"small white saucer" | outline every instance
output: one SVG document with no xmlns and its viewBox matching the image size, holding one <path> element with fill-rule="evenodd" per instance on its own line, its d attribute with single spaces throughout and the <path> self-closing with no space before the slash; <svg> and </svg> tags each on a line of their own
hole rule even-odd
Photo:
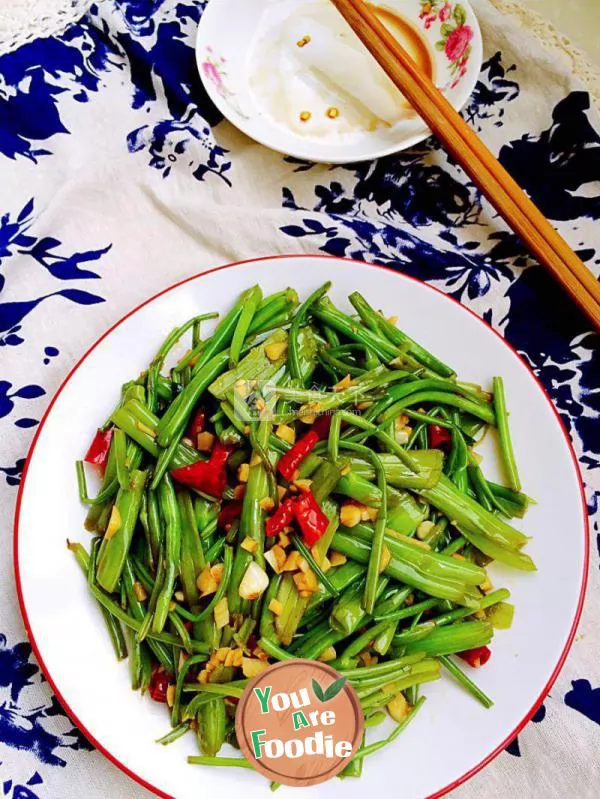
<svg viewBox="0 0 600 799">
<path fill-rule="evenodd" d="M 417 115 L 408 116 L 390 126 L 380 126 L 373 130 L 340 133 L 333 123 L 330 133 L 318 136 L 296 130 L 275 118 L 252 86 L 252 66 L 259 48 L 266 46 L 276 29 L 285 23 L 295 11 L 326 0 L 212 0 L 205 9 L 199 25 L 196 49 L 197 66 L 208 94 L 225 117 L 247 135 L 268 147 L 297 158 L 316 162 L 344 163 L 368 160 L 400 151 L 414 145 L 428 136 L 430 131 Z M 455 108 L 461 109 L 474 89 L 482 62 L 482 42 L 480 29 L 471 6 L 463 0 L 371 0 L 372 4 L 387 9 L 402 19 L 424 43 L 432 64 L 433 79 Z"/>
</svg>

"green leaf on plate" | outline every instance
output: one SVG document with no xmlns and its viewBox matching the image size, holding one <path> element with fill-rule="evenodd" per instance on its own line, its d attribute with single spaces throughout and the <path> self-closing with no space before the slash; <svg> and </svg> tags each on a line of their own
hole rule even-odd
<svg viewBox="0 0 600 799">
<path fill-rule="evenodd" d="M 454 10 L 453 16 L 458 26 L 462 26 L 466 23 L 467 17 L 465 9 L 461 5 L 457 5 Z"/>
</svg>

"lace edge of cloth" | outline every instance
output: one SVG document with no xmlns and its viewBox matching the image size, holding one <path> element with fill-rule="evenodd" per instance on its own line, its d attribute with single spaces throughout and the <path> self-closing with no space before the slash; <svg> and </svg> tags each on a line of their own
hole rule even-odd
<svg viewBox="0 0 600 799">
<path fill-rule="evenodd" d="M 600 69 L 594 65 L 587 53 L 575 45 L 567 36 L 563 34 L 550 22 L 544 18 L 535 10 L 527 7 L 517 0 L 488 0 L 494 7 L 518 20 L 520 24 L 548 49 L 558 51 L 568 58 L 573 74 L 586 85 L 596 105 L 600 110 Z"/>
<path fill-rule="evenodd" d="M 2 22 L 6 23 L 6 29 L 0 32 L 0 56 L 12 52 L 20 47 L 37 39 L 57 35 L 63 32 L 69 25 L 78 21 L 82 16 L 86 14 L 92 4 L 93 0 L 69 0 L 71 1 L 55 8 L 45 6 L 37 15 L 17 16 L 11 19 L 5 15 L 8 10 L 7 6 L 3 8 L 4 16 Z"/>
</svg>

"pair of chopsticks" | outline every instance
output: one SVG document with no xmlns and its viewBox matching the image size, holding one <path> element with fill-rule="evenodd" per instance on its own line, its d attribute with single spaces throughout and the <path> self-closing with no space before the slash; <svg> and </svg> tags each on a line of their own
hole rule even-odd
<svg viewBox="0 0 600 799">
<path fill-rule="evenodd" d="M 598 328 L 600 328 L 600 284 L 560 235 L 428 77 L 422 73 L 409 55 L 363 0 L 331 0 L 370 52 L 408 101 L 460 165 L 540 263 L 546 266 Z"/>
</svg>

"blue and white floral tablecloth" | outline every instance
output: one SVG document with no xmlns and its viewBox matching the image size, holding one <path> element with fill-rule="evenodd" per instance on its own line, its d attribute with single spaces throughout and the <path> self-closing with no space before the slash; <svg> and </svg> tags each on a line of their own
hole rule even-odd
<svg viewBox="0 0 600 799">
<path fill-rule="evenodd" d="M 548 389 L 572 436 L 585 482 L 592 523 L 591 581 L 585 613 L 572 653 L 550 696 L 525 730 L 491 766 L 453 794 L 456 798 L 589 799 L 600 794 L 600 602 L 598 513 L 600 449 L 600 372 L 596 338 L 583 318 L 492 213 L 473 186 L 433 140 L 396 157 L 345 167 L 310 166 L 265 150 L 234 130 L 209 103 L 196 71 L 193 49 L 195 30 L 205 2 L 188 0 L 104 0 L 59 36 L 37 40 L 0 59 L 0 501 L 1 505 L 0 606 L 0 797 L 11 799 L 138 799 L 149 795 L 95 752 L 60 710 L 31 655 L 16 602 L 11 554 L 12 520 L 17 489 L 31 437 L 51 397 L 75 361 L 109 325 L 140 301 L 181 278 L 222 262 L 274 253 L 321 252 L 386 263 L 437 286 L 480 314 L 519 350 Z M 539 43 L 486 0 L 476 0 L 485 42 L 485 64 L 464 115 L 597 275 L 600 256 L 600 121 L 583 86 L 576 83 L 563 56 Z"/>
</svg>

